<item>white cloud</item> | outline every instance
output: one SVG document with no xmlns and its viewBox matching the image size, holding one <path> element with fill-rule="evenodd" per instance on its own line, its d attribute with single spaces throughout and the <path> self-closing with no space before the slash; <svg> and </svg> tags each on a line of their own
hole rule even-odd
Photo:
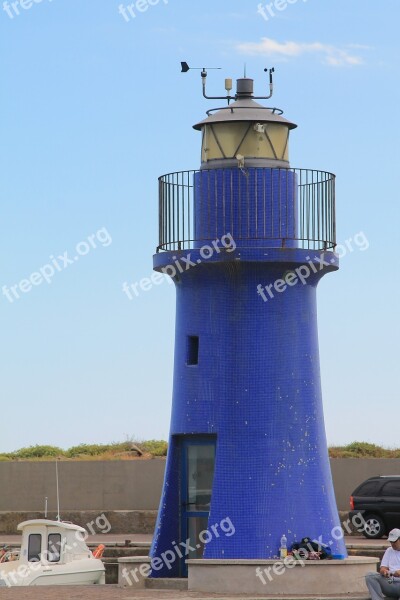
<svg viewBox="0 0 400 600">
<path fill-rule="evenodd" d="M 286 60 L 308 54 L 313 54 L 317 55 L 321 58 L 323 63 L 332 66 L 357 66 L 363 64 L 363 59 L 355 54 L 350 52 L 345 48 L 341 48 L 317 42 L 309 43 L 301 43 L 292 41 L 280 42 L 271 38 L 263 37 L 260 42 L 250 42 L 237 44 L 236 49 L 242 54 L 267 56 Z M 346 47 L 358 48 L 361 49 L 359 46 L 354 45 Z"/>
<path fill-rule="evenodd" d="M 372 49 L 372 47 L 367 45 L 357 44 L 347 44 L 346 47 L 355 49 L 370 50 Z"/>
</svg>

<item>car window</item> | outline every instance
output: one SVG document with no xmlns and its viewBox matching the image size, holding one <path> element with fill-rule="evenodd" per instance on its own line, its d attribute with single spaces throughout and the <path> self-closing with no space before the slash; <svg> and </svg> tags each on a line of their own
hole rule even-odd
<svg viewBox="0 0 400 600">
<path fill-rule="evenodd" d="M 375 480 L 373 481 L 368 481 L 361 485 L 359 489 L 357 490 L 355 495 L 360 496 L 376 496 L 380 487 L 380 482 Z"/>
<path fill-rule="evenodd" d="M 393 496 L 400 497 L 400 480 L 395 480 L 387 482 L 383 487 L 382 490 L 382 495 L 387 496 Z"/>
</svg>

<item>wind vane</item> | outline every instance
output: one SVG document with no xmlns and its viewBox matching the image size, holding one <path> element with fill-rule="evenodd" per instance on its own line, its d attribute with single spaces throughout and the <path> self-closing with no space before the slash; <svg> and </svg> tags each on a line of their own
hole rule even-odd
<svg viewBox="0 0 400 600">
<path fill-rule="evenodd" d="M 180 72 L 184 73 L 188 72 L 190 70 L 201 70 L 205 73 L 206 69 L 211 70 L 221 70 L 221 68 L 207 68 L 209 67 L 203 68 L 199 68 L 189 67 L 188 63 L 186 62 L 181 62 L 182 71 Z"/>
</svg>

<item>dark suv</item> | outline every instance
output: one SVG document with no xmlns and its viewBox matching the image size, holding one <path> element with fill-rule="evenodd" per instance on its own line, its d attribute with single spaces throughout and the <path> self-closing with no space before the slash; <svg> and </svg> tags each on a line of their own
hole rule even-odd
<svg viewBox="0 0 400 600">
<path fill-rule="evenodd" d="M 400 528 L 400 475 L 398 476 L 378 476 L 370 478 L 357 487 L 350 498 L 351 511 L 349 516 L 351 520 L 357 514 L 361 514 L 365 522 L 365 527 L 359 530 L 366 537 L 372 539 L 381 538 L 393 528 Z"/>
</svg>

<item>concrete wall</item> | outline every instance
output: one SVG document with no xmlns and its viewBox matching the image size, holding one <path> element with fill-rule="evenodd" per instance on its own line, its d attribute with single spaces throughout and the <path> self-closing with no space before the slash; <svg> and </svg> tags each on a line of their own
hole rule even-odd
<svg viewBox="0 0 400 600">
<path fill-rule="evenodd" d="M 331 459 L 331 466 L 336 498 L 339 510 L 349 510 L 349 499 L 351 494 L 358 485 L 368 478 L 377 475 L 400 475 L 400 459 L 354 459 L 349 458 L 345 459 Z"/>
<path fill-rule="evenodd" d="M 61 512 L 80 510 L 106 511 L 123 510 L 158 510 L 165 465 L 165 458 L 151 460 L 63 462 L 58 462 Z M 54 462 L 0 462 L 0 512 L 15 511 L 43 511 L 45 498 L 47 495 L 49 510 L 56 510 L 56 475 Z"/>
<path fill-rule="evenodd" d="M 157 510 L 161 493 L 165 464 L 165 459 L 157 458 L 152 460 L 114 461 L 59 462 L 59 471 L 61 511 L 114 511 Z M 0 462 L 0 512 L 17 511 L 43 511 L 45 495 L 49 497 L 49 510 L 55 511 L 56 505 L 55 462 Z M 349 510 L 349 496 L 357 485 L 369 477 L 381 474 L 400 474 L 400 459 L 332 459 L 331 463 L 335 490 L 339 510 Z"/>
</svg>

